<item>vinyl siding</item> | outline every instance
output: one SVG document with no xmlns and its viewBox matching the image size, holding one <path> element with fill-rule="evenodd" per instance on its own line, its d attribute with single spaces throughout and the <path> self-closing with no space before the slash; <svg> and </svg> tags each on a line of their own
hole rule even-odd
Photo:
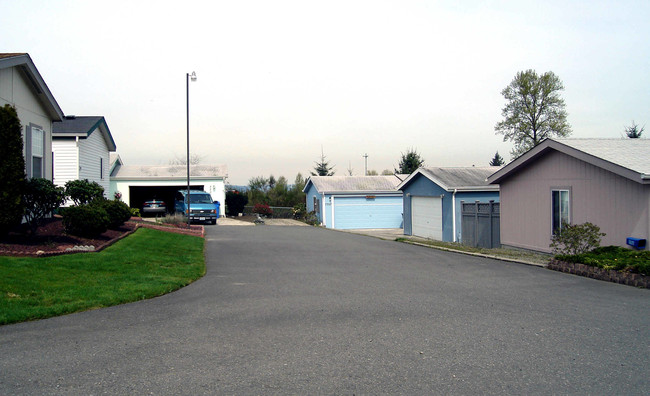
<svg viewBox="0 0 650 396">
<path fill-rule="evenodd" d="M 110 187 L 109 176 L 109 151 L 103 136 L 99 129 L 95 129 L 87 138 L 79 140 L 79 178 L 97 182 L 104 188 L 106 198 Z M 103 167 L 103 178 L 100 177 L 100 158 L 102 159 Z"/>
<path fill-rule="evenodd" d="M 69 181 L 78 179 L 79 173 L 78 151 L 76 139 L 74 138 L 54 138 L 52 144 L 52 150 L 54 154 L 54 183 L 58 186 L 65 187 L 65 183 Z"/>
<path fill-rule="evenodd" d="M 22 126 L 23 143 L 25 141 L 27 132 L 31 126 L 36 126 L 40 128 L 44 131 L 44 155 L 43 160 L 44 168 L 43 177 L 52 180 L 52 120 L 49 116 L 46 110 L 34 95 L 30 84 L 23 75 L 16 67 L 0 70 L 0 105 L 10 104 L 15 107 Z M 31 158 L 28 158 L 26 145 L 24 145 L 23 153 L 25 156 L 27 176 L 31 176 Z"/>
<path fill-rule="evenodd" d="M 501 243 L 506 245 L 548 252 L 551 236 L 551 189 L 568 189 L 570 193 L 570 221 L 575 224 L 590 222 L 600 227 L 602 232 L 607 234 L 602 240 L 601 245 L 612 245 L 625 246 L 626 237 L 634 237 L 648 239 L 650 230 L 650 185 L 640 184 L 557 151 L 551 151 L 525 169 L 502 181 L 500 185 L 501 193 Z"/>
</svg>

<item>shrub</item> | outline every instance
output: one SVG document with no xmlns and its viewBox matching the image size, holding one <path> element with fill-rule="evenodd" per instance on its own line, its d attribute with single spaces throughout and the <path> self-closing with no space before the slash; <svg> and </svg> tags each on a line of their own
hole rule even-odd
<svg viewBox="0 0 650 396">
<path fill-rule="evenodd" d="M 650 275 L 650 251 L 638 251 L 616 246 L 605 246 L 593 250 L 589 252 L 576 255 L 559 255 L 555 257 L 561 261 L 584 264 L 609 270 L 622 270 L 636 272 L 646 275 Z"/>
<path fill-rule="evenodd" d="M 109 222 L 108 229 L 116 229 L 123 225 L 126 221 L 130 219 L 131 215 L 131 211 L 128 205 L 121 201 L 115 200 L 110 200 L 102 199 L 99 205 L 105 210 L 109 218 Z"/>
<path fill-rule="evenodd" d="M 187 218 L 183 215 L 179 213 L 174 213 L 176 214 L 166 214 L 164 217 L 156 219 L 156 221 L 162 223 L 160 224 L 181 225 L 186 225 L 187 223 Z"/>
<path fill-rule="evenodd" d="M 312 212 L 307 213 L 304 219 L 304 220 L 306 223 L 314 226 L 319 225 L 320 222 L 319 221 L 315 211 L 310 211 Z"/>
<path fill-rule="evenodd" d="M 92 238 L 97 236 L 106 231 L 110 223 L 110 219 L 105 209 L 98 205 L 91 205 L 87 204 L 66 208 L 63 219 L 63 224 L 67 233 L 82 237 Z"/>
<path fill-rule="evenodd" d="M 584 253 L 599 247 L 602 236 L 607 234 L 601 233 L 599 227 L 589 222 L 585 222 L 587 223 L 573 225 L 564 222 L 561 231 L 557 232 L 553 235 L 550 246 L 556 255 L 575 255 Z"/>
<path fill-rule="evenodd" d="M 131 216 L 136 217 L 141 217 L 140 210 L 137 208 L 130 208 Z"/>
<path fill-rule="evenodd" d="M 24 204 L 22 200 L 22 191 L 25 181 L 25 162 L 23 154 L 23 144 L 20 121 L 17 115 L 16 109 L 9 105 L 0 108 L 0 153 L 0 205 L 0 235 L 4 235 L 13 228 L 20 225 L 24 210 Z"/>
<path fill-rule="evenodd" d="M 299 203 L 293 206 L 293 218 L 296 219 L 304 219 L 307 213 L 306 210 L 306 204 L 304 203 Z"/>
<path fill-rule="evenodd" d="M 23 199 L 25 206 L 24 215 L 26 221 L 30 228 L 32 234 L 34 234 L 41 221 L 59 207 L 65 200 L 65 196 L 63 188 L 55 186 L 52 181 L 41 178 L 32 178 L 26 182 L 23 194 Z"/>
<path fill-rule="evenodd" d="M 87 204 L 97 199 L 103 198 L 104 188 L 96 182 L 90 182 L 87 178 L 82 180 L 72 180 L 65 183 L 65 193 L 77 206 Z"/>
<path fill-rule="evenodd" d="M 236 216 L 240 213 L 243 213 L 245 205 L 248 203 L 248 196 L 236 190 L 233 190 L 226 192 L 225 202 L 226 204 L 226 211 L 228 215 L 232 216 Z"/>
<path fill-rule="evenodd" d="M 272 216 L 273 212 L 269 205 L 263 204 L 255 204 L 254 208 L 253 209 L 253 213 L 256 213 L 262 215 L 268 216 Z"/>
</svg>

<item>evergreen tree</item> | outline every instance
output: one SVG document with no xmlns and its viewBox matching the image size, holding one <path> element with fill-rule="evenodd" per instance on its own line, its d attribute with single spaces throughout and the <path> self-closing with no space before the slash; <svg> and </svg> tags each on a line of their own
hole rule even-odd
<svg viewBox="0 0 650 396">
<path fill-rule="evenodd" d="M 0 108 L 0 152 L 0 235 L 4 235 L 10 230 L 21 223 L 24 209 L 24 203 L 22 197 L 22 193 L 25 181 L 25 162 L 23 154 L 23 144 L 20 121 L 17 115 L 16 109 L 9 105 Z"/>
<path fill-rule="evenodd" d="M 498 151 L 497 151 L 492 159 L 489 164 L 491 166 L 501 166 L 505 164 L 505 162 L 503 158 L 499 155 Z"/>
<path fill-rule="evenodd" d="M 639 124 L 638 126 L 634 121 L 632 121 L 632 125 L 629 127 L 625 127 L 625 133 L 627 137 L 633 139 L 640 138 L 643 132 L 645 127 L 643 127 L 639 128 Z"/>
<path fill-rule="evenodd" d="M 410 174 L 412 173 L 424 164 L 424 160 L 416 150 L 412 148 L 407 150 L 406 154 L 402 153 L 398 169 L 395 169 L 395 173 L 400 174 Z"/>
<path fill-rule="evenodd" d="M 334 166 L 329 166 L 329 162 L 325 160 L 327 159 L 326 158 L 323 153 L 321 156 L 321 161 L 319 162 L 315 162 L 316 166 L 314 168 L 315 172 L 316 173 L 312 172 L 310 173 L 314 176 L 332 176 L 336 173 L 333 170 Z"/>
</svg>

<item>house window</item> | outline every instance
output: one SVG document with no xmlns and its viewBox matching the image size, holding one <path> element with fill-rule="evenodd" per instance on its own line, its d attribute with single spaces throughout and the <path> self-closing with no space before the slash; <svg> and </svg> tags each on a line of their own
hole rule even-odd
<svg viewBox="0 0 650 396">
<path fill-rule="evenodd" d="M 320 215 L 319 200 L 315 197 L 313 197 L 313 210 L 316 214 Z"/>
<path fill-rule="evenodd" d="M 570 213 L 569 209 L 570 201 L 570 194 L 569 190 L 552 190 L 552 232 L 554 233 L 561 232 L 563 227 L 563 223 L 570 223 Z"/>
<path fill-rule="evenodd" d="M 43 167 L 44 145 L 44 134 L 43 130 L 33 127 L 31 129 L 32 134 L 31 145 L 32 169 L 32 178 L 42 178 L 44 174 Z"/>
<path fill-rule="evenodd" d="M 104 169 L 103 164 L 103 158 L 100 157 L 100 179 L 103 179 L 104 178 L 103 175 L 104 174 L 103 169 Z"/>
</svg>

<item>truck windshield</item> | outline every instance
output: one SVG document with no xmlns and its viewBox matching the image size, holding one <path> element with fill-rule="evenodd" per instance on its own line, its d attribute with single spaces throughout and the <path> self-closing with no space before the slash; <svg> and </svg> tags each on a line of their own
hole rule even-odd
<svg viewBox="0 0 650 396">
<path fill-rule="evenodd" d="M 190 204 L 209 204 L 213 203 L 213 201 L 210 195 L 208 194 L 190 194 Z"/>
</svg>

